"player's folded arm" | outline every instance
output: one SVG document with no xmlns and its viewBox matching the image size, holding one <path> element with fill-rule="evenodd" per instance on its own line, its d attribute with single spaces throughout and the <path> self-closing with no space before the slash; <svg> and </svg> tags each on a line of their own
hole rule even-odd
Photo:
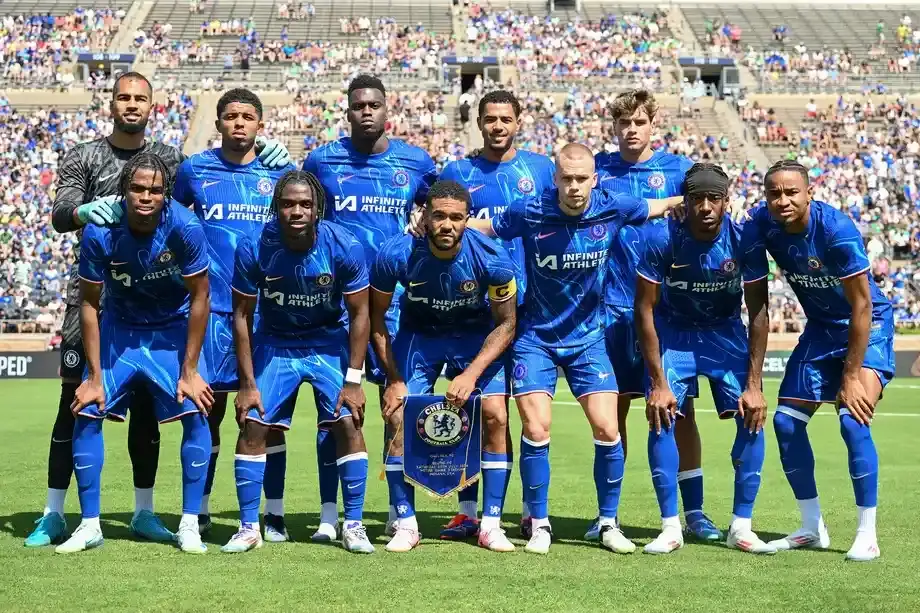
<svg viewBox="0 0 920 613">
<path fill-rule="evenodd" d="M 83 202 L 86 191 L 86 171 L 82 156 L 83 147 L 77 146 L 69 151 L 62 160 L 58 170 L 58 182 L 56 194 L 52 207 L 52 226 L 58 233 L 65 233 L 78 230 L 81 226 L 76 220 L 75 211 Z"/>
</svg>

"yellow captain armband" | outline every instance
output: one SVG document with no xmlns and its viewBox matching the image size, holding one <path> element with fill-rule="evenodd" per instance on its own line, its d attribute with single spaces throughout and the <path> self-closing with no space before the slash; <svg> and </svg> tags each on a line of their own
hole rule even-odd
<svg viewBox="0 0 920 613">
<path fill-rule="evenodd" d="M 498 302 L 504 301 L 516 295 L 516 281 L 512 278 L 508 283 L 497 286 L 488 286 L 488 294 L 491 301 Z"/>
</svg>

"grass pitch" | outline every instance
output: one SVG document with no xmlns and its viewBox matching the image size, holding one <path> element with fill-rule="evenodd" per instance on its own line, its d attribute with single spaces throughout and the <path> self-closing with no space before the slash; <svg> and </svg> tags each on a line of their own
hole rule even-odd
<svg viewBox="0 0 920 613">
<path fill-rule="evenodd" d="M 721 544 L 689 544 L 669 556 L 617 556 L 581 539 L 597 508 L 592 476 L 593 446 L 585 418 L 562 381 L 554 408 L 550 509 L 556 540 L 548 556 L 490 553 L 469 543 L 435 541 L 439 529 L 456 511 L 455 500 L 438 502 L 420 493 L 418 499 L 423 545 L 407 555 L 385 553 L 382 532 L 387 510 L 386 486 L 378 478 L 382 444 L 375 389 L 368 388 L 369 420 L 365 430 L 372 464 L 365 517 L 378 553 L 365 557 L 348 554 L 339 547 L 308 542 L 319 518 L 311 394 L 304 393 L 288 440 L 287 523 L 295 543 L 268 544 L 260 550 L 236 556 L 218 551 L 235 531 L 237 519 L 232 462 L 236 425 L 230 417 L 223 426 L 223 448 L 211 503 L 215 521 L 206 556 L 188 556 L 172 546 L 134 541 L 127 527 L 134 503 L 124 426 L 109 422 L 105 428 L 107 446 L 103 482 L 103 522 L 106 544 L 98 550 L 69 556 L 55 555 L 52 549 L 26 550 L 21 544 L 45 502 L 47 443 L 58 400 L 58 383 L 52 380 L 0 382 L 4 405 L 0 434 L 4 449 L 0 472 L 0 611 L 246 611 L 397 612 L 588 611 L 644 612 L 827 611 L 906 613 L 920 612 L 918 545 L 920 403 L 913 401 L 920 387 L 896 380 L 888 389 L 872 429 L 881 459 L 879 536 L 883 559 L 869 564 L 845 563 L 843 557 L 854 536 L 856 519 L 845 449 L 831 408 L 825 406 L 808 427 L 816 454 L 819 491 L 832 539 L 831 552 L 796 551 L 763 558 L 729 550 Z M 657 534 L 659 519 L 646 458 L 646 425 L 641 403 L 635 401 L 630 418 L 631 443 L 620 513 L 626 535 L 642 546 Z M 709 397 L 698 400 L 698 420 L 703 440 L 707 513 L 724 529 L 731 518 L 732 470 L 729 456 L 734 426 L 716 419 Z M 764 540 L 778 537 L 798 527 L 798 510 L 780 467 L 773 431 L 768 425 L 767 459 L 753 525 Z M 178 453 L 181 426 L 164 425 L 155 507 L 171 529 L 177 528 L 180 493 Z M 516 465 L 505 512 L 506 528 L 516 544 L 521 492 Z M 68 526 L 72 529 L 80 522 L 74 483 L 67 500 Z M 777 382 L 767 381 L 767 399 L 775 398 Z M 520 422 L 512 417 L 516 439 Z"/>
</svg>

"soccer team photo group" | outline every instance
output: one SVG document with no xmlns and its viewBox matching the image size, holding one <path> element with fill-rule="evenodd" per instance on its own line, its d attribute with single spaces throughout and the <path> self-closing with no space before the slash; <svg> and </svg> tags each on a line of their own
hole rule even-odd
<svg viewBox="0 0 920 613">
<path fill-rule="evenodd" d="M 607 553 L 681 556 L 680 548 L 716 545 L 727 555 L 798 556 L 789 550 L 831 547 L 816 479 L 816 460 L 850 476 L 851 492 L 832 499 L 852 520 L 832 527 L 838 546 L 835 562 L 869 562 L 881 557 L 876 531 L 880 465 L 871 426 L 886 387 L 895 375 L 894 308 L 874 279 L 863 235 L 846 211 L 816 198 L 810 168 L 786 156 L 763 172 L 763 200 L 750 207 L 736 201 L 726 169 L 652 147 L 660 105 L 647 88 L 623 88 L 609 104 L 609 120 L 617 144 L 601 151 L 572 139 L 549 157 L 515 146 L 525 120 L 522 103 L 508 88 L 488 91 L 470 112 L 484 145 L 440 167 L 426 150 L 389 134 L 388 91 L 379 77 L 361 73 L 347 83 L 347 135 L 317 147 L 296 167 L 284 142 L 262 136 L 267 111 L 254 91 L 235 86 L 215 97 L 219 144 L 190 156 L 145 135 L 157 92 L 145 74 L 128 71 L 115 78 L 108 103 L 114 125 L 111 134 L 72 146 L 61 158 L 51 220 L 55 231 L 79 236 L 62 327 L 60 400 L 51 430 L 46 504 L 23 542 L 28 549 L 78 555 L 77 568 L 94 565 L 85 552 L 105 543 L 110 481 L 132 479 L 136 504 L 128 526 L 135 536 L 194 554 L 241 553 L 248 561 L 266 547 L 310 548 L 312 543 L 275 544 L 291 540 L 285 505 L 285 479 L 307 469 L 288 460 L 288 446 L 315 449 L 317 471 L 307 481 L 320 495 L 312 540 L 359 554 L 414 556 L 427 542 L 468 541 L 495 556 L 553 555 L 572 544 L 555 542 L 554 507 L 571 495 L 550 482 L 566 459 L 555 418 L 582 409 L 582 445 L 593 439 L 593 460 L 572 468 L 594 483 L 582 539 Z M 806 320 L 778 387 L 764 388 L 764 364 L 771 333 L 771 284 L 776 269 L 781 270 Z M 729 520 L 715 523 L 704 500 L 704 463 L 698 422 L 709 419 L 710 404 L 734 440 L 717 451 L 733 469 L 719 489 L 731 492 Z M 180 427 L 181 515 L 175 525 L 160 518 L 153 495 L 159 463 L 177 450 L 160 443 L 161 432 Z M 624 487 L 627 461 L 652 483 L 661 521 L 640 538 L 627 536 L 633 505 Z M 784 534 L 758 535 L 756 517 L 762 480 L 783 493 Z M 417 512 L 429 505 L 427 493 L 457 505 L 454 517 L 423 538 Z M 810 443 L 809 424 L 835 411 L 843 446 L 830 450 Z M 387 519 L 365 523 L 365 498 L 385 486 Z M 225 542 L 207 547 L 218 516 L 238 516 L 238 530 Z M 212 488 L 222 481 L 235 483 L 236 503 L 211 501 Z M 17 477 L 39 488 L 45 471 L 33 465 Z M 68 489 L 79 500 L 79 521 L 64 517 Z M 130 467 L 102 468 L 127 445 Z M 778 457 L 783 472 L 764 469 L 767 454 Z"/>
</svg>

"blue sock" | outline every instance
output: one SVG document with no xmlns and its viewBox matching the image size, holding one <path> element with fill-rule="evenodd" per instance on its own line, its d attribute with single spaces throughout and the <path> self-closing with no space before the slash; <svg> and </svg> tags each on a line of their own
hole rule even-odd
<svg viewBox="0 0 920 613">
<path fill-rule="evenodd" d="M 475 519 L 478 513 L 478 503 L 479 483 L 478 480 L 458 492 L 458 500 L 460 513 L 464 514 Z"/>
<path fill-rule="evenodd" d="M 339 472 L 336 465 L 337 457 L 335 439 L 331 431 L 323 429 L 317 429 L 316 445 L 320 500 L 322 504 L 331 503 L 336 505 L 339 483 Z"/>
<path fill-rule="evenodd" d="M 731 452 L 731 458 L 735 470 L 733 514 L 738 517 L 751 519 L 755 501 L 761 482 L 761 470 L 763 466 L 765 457 L 765 438 L 763 430 L 756 434 L 751 434 L 745 426 L 743 417 L 736 415 L 735 419 L 737 428 L 735 440 Z"/>
<path fill-rule="evenodd" d="M 613 519 L 617 517 L 618 507 L 624 474 L 625 458 L 621 440 L 618 436 L 617 442 L 595 441 L 594 477 L 597 493 L 599 517 Z"/>
<path fill-rule="evenodd" d="M 797 500 L 810 500 L 818 497 L 815 479 L 815 462 L 812 449 L 806 429 L 811 415 L 797 408 L 780 404 L 774 414 L 773 425 L 779 448 L 780 457 L 784 472 Z"/>
<path fill-rule="evenodd" d="M 102 430 L 103 419 L 95 419 L 81 416 L 77 416 L 72 441 L 74 466 L 82 515 L 84 519 L 98 518 L 100 514 L 101 498 L 101 474 L 104 461 L 104 444 Z"/>
<path fill-rule="evenodd" d="M 878 457 L 869 426 L 863 425 L 856 421 L 845 408 L 841 407 L 839 414 L 840 430 L 848 451 L 849 469 L 854 491 L 857 507 L 876 507 L 878 490 Z"/>
<path fill-rule="evenodd" d="M 206 418 L 199 413 L 194 413 L 182 416 L 183 436 L 180 448 L 180 456 L 182 468 L 182 514 L 199 515 L 208 472 L 211 446 L 211 434 Z"/>
<path fill-rule="evenodd" d="M 652 479 L 662 518 L 672 518 L 678 516 L 678 482 L 679 454 L 675 437 L 675 429 L 673 423 L 668 430 L 663 429 L 659 435 L 652 430 L 649 431 L 648 440 L 648 458 Z"/>
<path fill-rule="evenodd" d="M 266 514 L 284 516 L 283 504 L 286 470 L 286 444 L 266 448 L 266 455 L 264 481 L 263 485 L 266 502 Z"/>
<path fill-rule="evenodd" d="M 703 486 L 703 472 L 701 468 L 677 472 L 677 480 L 680 491 L 685 516 L 689 517 L 695 514 L 703 514 L 704 493 Z"/>
<path fill-rule="evenodd" d="M 415 516 L 414 503 L 414 488 L 404 480 L 403 467 L 404 464 L 403 457 L 395 457 L 391 456 L 386 458 L 386 475 L 389 493 L 389 502 L 396 510 L 398 519 L 403 519 Z"/>
<path fill-rule="evenodd" d="M 204 495 L 209 496 L 212 490 L 219 455 L 220 445 L 212 445 L 205 484 Z"/>
<path fill-rule="evenodd" d="M 537 443 L 533 442 L 522 436 L 521 441 L 521 448 L 520 471 L 524 495 L 524 500 L 528 505 L 532 519 L 548 519 L 548 495 L 550 480 L 549 445 L 550 439 Z"/>
<path fill-rule="evenodd" d="M 362 520 L 368 472 L 368 456 L 365 451 L 344 456 L 337 459 L 337 468 L 340 477 L 343 497 L 344 517 L 345 522 L 361 522 Z"/>
<path fill-rule="evenodd" d="M 234 463 L 237 494 L 240 510 L 240 520 L 242 524 L 256 525 L 259 521 L 259 512 L 265 471 L 266 459 L 265 454 L 253 455 L 236 454 Z"/>
<path fill-rule="evenodd" d="M 482 455 L 483 508 L 482 517 L 501 517 L 506 493 L 510 479 L 512 463 L 510 454 L 495 453 L 484 451 Z"/>
</svg>

